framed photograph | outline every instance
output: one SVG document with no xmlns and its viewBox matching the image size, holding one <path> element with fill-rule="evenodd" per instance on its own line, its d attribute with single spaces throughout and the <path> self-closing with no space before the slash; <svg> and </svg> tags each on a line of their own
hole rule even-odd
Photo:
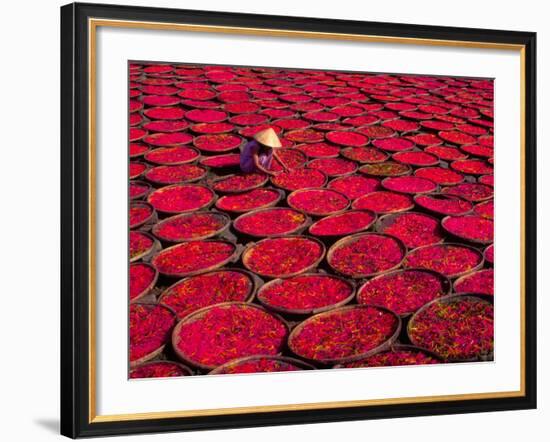
<svg viewBox="0 0 550 442">
<path fill-rule="evenodd" d="M 61 263 L 61 433 L 69 437 L 228 428 L 536 408 L 536 246 L 535 33 L 74 3 L 61 7 L 61 196 L 62 200 Z"/>
</svg>

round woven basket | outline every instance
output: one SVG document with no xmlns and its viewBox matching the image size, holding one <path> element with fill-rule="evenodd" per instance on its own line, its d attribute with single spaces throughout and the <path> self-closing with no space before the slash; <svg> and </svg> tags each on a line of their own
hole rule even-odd
<svg viewBox="0 0 550 442">
<path fill-rule="evenodd" d="M 172 216 L 164 219 L 155 224 L 152 229 L 152 234 L 161 240 L 172 243 L 177 243 L 189 241 L 202 240 L 221 235 L 229 228 L 231 224 L 230 217 L 224 213 L 216 212 L 193 212 L 189 213 L 184 213 Z M 220 218 L 223 222 L 223 226 L 212 232 L 204 235 L 191 238 L 181 239 L 174 239 L 163 236 L 159 232 L 164 225 L 175 220 L 189 218 L 197 214 L 202 214 L 207 213 L 212 216 Z"/>
<path fill-rule="evenodd" d="M 411 329 L 420 314 L 421 314 L 428 308 L 432 305 L 436 303 L 443 303 L 451 301 L 462 298 L 471 298 L 485 302 L 489 304 L 493 303 L 492 297 L 486 297 L 475 294 L 463 293 L 465 294 L 454 294 L 436 299 L 426 304 L 421 308 L 414 313 L 409 321 L 407 325 L 407 335 L 409 339 L 414 346 L 420 346 L 418 342 L 411 335 Z M 475 358 L 453 359 L 447 359 L 446 362 L 470 362 L 482 360 L 489 360 L 492 358 L 486 358 L 485 356 L 480 358 L 476 357 Z"/>
<path fill-rule="evenodd" d="M 412 271 L 422 272 L 427 273 L 435 277 L 440 281 L 442 288 L 443 294 L 439 297 L 450 295 L 452 291 L 453 285 L 449 279 L 445 276 L 439 273 L 429 269 L 417 268 L 409 268 L 405 269 L 399 269 L 384 273 L 377 276 L 363 283 L 357 290 L 356 298 L 359 305 L 368 305 L 366 304 L 374 305 L 371 303 L 361 303 L 360 300 L 361 293 L 364 287 L 372 281 L 375 281 L 386 277 L 405 272 Z M 403 319 L 404 319 L 412 315 L 413 312 L 408 312 L 398 315 Z"/>
<path fill-rule="evenodd" d="M 138 359 L 134 360 L 135 361 L 130 361 L 130 368 L 134 368 L 140 365 L 153 359 L 163 352 L 168 342 L 166 342 L 154 350 Z M 159 307 L 161 307 L 171 312 L 173 316 L 177 319 L 177 317 L 175 313 L 172 309 L 164 305 Z M 154 304 L 138 303 L 134 303 L 134 305 L 138 305 L 157 306 Z"/>
<path fill-rule="evenodd" d="M 465 244 L 459 243 L 442 243 L 438 244 L 434 244 L 423 246 L 410 250 L 404 260 L 405 265 L 408 256 L 416 251 L 424 249 L 429 247 L 440 246 L 455 246 L 468 249 L 478 255 L 479 259 L 479 263 L 475 266 L 463 272 L 460 272 L 456 274 L 446 275 L 450 279 L 455 279 L 468 273 L 473 272 L 482 268 L 484 263 L 484 257 L 482 253 L 476 248 Z M 408 268 L 407 266 L 403 268 Z"/>
<path fill-rule="evenodd" d="M 360 233 L 344 237 L 331 246 L 327 253 L 327 261 L 330 267 L 334 269 L 335 272 L 354 279 L 358 279 L 376 276 L 380 274 L 389 272 L 398 268 L 402 265 L 407 253 L 407 249 L 401 240 L 391 235 L 378 233 Z M 399 263 L 387 269 L 372 273 L 357 273 L 350 275 L 344 274 L 333 267 L 332 262 L 333 255 L 338 248 L 349 244 L 366 235 L 377 235 L 393 239 L 397 242 L 402 252 L 402 258 Z"/>
<path fill-rule="evenodd" d="M 271 207 L 269 208 L 264 208 L 252 210 L 237 217 L 232 224 L 234 229 L 240 234 L 245 237 L 260 238 L 271 238 L 292 235 L 298 235 L 300 234 L 311 225 L 312 221 L 310 217 L 304 214 L 304 222 L 301 224 L 285 232 L 273 234 L 266 234 L 246 232 L 242 231 L 238 226 L 239 222 L 248 217 L 260 213 L 285 210 L 296 210 L 298 209 L 282 207 Z M 303 215 L 300 211 L 298 214 Z"/>
<path fill-rule="evenodd" d="M 164 364 L 176 365 L 177 366 L 188 376 L 192 376 L 193 375 L 193 371 L 188 367 L 178 362 L 171 361 L 167 360 L 154 360 L 135 366 L 130 372 L 130 376 L 132 372 L 132 371 L 149 366 L 149 365 Z M 133 378 L 136 379 L 144 379 L 142 378 Z"/>
<path fill-rule="evenodd" d="M 491 244 L 494 242 L 493 238 L 486 240 L 475 239 L 464 236 L 450 231 L 445 225 L 447 221 L 452 218 L 456 216 L 447 216 L 442 219 L 441 224 L 442 228 L 444 229 L 446 233 L 453 237 L 465 242 L 470 243 L 484 245 L 486 246 Z M 490 219 L 486 221 L 491 221 Z"/>
<path fill-rule="evenodd" d="M 308 233 L 311 235 L 316 236 L 329 241 L 334 240 L 350 235 L 360 233 L 366 231 L 372 227 L 376 223 L 377 219 L 377 215 L 373 212 L 369 210 L 365 209 L 363 210 L 353 210 L 324 217 L 312 224 L 308 229 Z M 349 214 L 355 213 L 356 212 L 362 212 L 371 214 L 373 219 L 369 223 L 365 225 L 360 229 L 356 231 L 348 233 L 338 234 L 325 234 L 315 233 L 311 231 L 323 221 L 332 219 Z"/>
<path fill-rule="evenodd" d="M 257 293 L 257 298 L 260 303 L 269 309 L 276 311 L 284 315 L 299 315 L 299 316 L 315 314 L 341 307 L 352 301 L 356 295 L 355 292 L 355 283 L 345 278 L 339 276 L 322 273 L 308 273 L 304 273 L 296 276 L 322 276 L 335 278 L 347 284 L 350 289 L 350 294 L 345 299 L 322 307 L 309 309 L 291 309 L 278 306 L 271 304 L 262 294 L 271 287 L 275 286 L 282 283 L 288 279 L 279 278 L 269 281 L 260 288 Z"/>
<path fill-rule="evenodd" d="M 245 305 L 251 308 L 255 308 L 268 314 L 275 318 L 281 323 L 283 324 L 287 331 L 287 335 L 290 330 L 288 323 L 281 317 L 275 313 L 269 312 L 264 308 L 258 305 L 238 302 L 226 302 L 212 305 L 198 310 L 187 316 L 177 323 L 172 332 L 172 347 L 178 358 L 185 363 L 204 371 L 212 371 L 219 366 L 206 365 L 194 360 L 189 357 L 178 348 L 178 344 L 182 338 L 179 333 L 183 325 L 196 321 L 203 315 L 212 309 L 225 306 L 240 305 Z"/>
<path fill-rule="evenodd" d="M 374 228 L 376 232 L 383 233 L 388 228 L 394 224 L 398 218 L 412 214 L 417 215 L 428 218 L 437 224 L 438 226 L 439 233 L 443 234 L 439 219 L 433 216 L 424 213 L 412 211 L 406 211 L 408 212 L 393 213 L 387 214 L 380 217 L 375 224 Z M 445 239 L 442 234 L 442 238 L 437 242 L 429 245 L 443 243 Z M 407 247 L 407 249 L 411 249 L 411 247 Z"/>
<path fill-rule="evenodd" d="M 166 273 L 160 270 L 159 269 L 159 273 L 168 277 L 180 277 L 180 278 L 206 273 L 217 269 L 231 262 L 233 263 L 238 261 L 240 255 L 242 250 L 242 246 L 226 240 L 203 240 L 206 242 L 210 242 L 214 241 L 219 242 L 223 242 L 231 245 L 234 249 L 233 253 L 225 259 L 218 262 L 207 267 L 191 271 L 186 272 L 170 273 Z M 152 259 L 152 264 L 155 265 L 155 258 L 161 253 L 169 252 L 174 249 L 192 241 L 186 241 L 186 242 L 177 244 L 170 247 L 164 249 Z"/>
<path fill-rule="evenodd" d="M 324 359 L 314 360 L 299 354 L 296 350 L 294 344 L 296 337 L 302 330 L 302 329 L 312 321 L 320 317 L 339 314 L 348 310 L 357 309 L 371 308 L 374 306 L 360 305 L 353 305 L 351 306 L 347 306 L 317 314 L 307 319 L 299 324 L 293 329 L 288 338 L 288 346 L 293 353 L 309 362 L 314 364 L 333 365 L 360 360 L 390 348 L 392 344 L 396 341 L 400 334 L 402 325 L 401 318 L 390 310 L 380 307 L 374 307 L 391 314 L 396 318 L 397 325 L 392 335 L 378 346 L 362 353 L 346 357 L 331 359 Z"/>
<path fill-rule="evenodd" d="M 439 356 L 432 352 L 424 348 L 406 344 L 402 344 L 394 343 L 388 349 L 384 350 L 370 356 L 374 356 L 378 354 L 383 353 L 387 351 L 411 351 L 420 352 L 425 354 L 442 363 L 442 359 Z M 350 368 L 345 366 L 345 364 L 339 364 L 334 366 L 335 369 L 344 368 Z"/>
<path fill-rule="evenodd" d="M 270 202 L 266 204 L 257 207 L 251 210 L 257 210 L 264 209 L 272 207 L 277 206 L 280 202 L 285 196 L 285 192 L 282 190 L 269 187 L 264 188 L 264 189 L 276 192 L 278 194 L 277 198 Z M 226 196 L 223 196 L 217 200 L 215 206 L 217 209 L 230 214 L 234 216 L 235 215 L 245 213 L 250 213 L 250 209 L 232 210 L 225 208 L 221 207 L 223 201 Z"/>
<path fill-rule="evenodd" d="M 155 267 L 148 263 L 138 263 L 138 265 L 144 265 L 150 268 L 154 271 L 154 276 L 153 278 L 146 288 L 140 293 L 132 299 L 131 298 L 130 303 L 140 302 L 138 301 L 146 296 L 147 296 L 154 287 L 157 282 L 159 274 L 159 273 Z"/>
<path fill-rule="evenodd" d="M 254 300 L 258 290 L 263 284 L 263 280 L 253 273 L 249 271 L 242 269 L 231 267 L 224 267 L 212 271 L 201 274 L 200 276 L 203 276 L 219 272 L 237 272 L 246 276 L 250 280 L 251 284 L 250 288 L 243 303 L 250 303 Z M 164 305 L 163 301 L 175 287 L 186 282 L 187 281 L 200 275 L 194 275 L 179 280 L 165 289 L 159 296 L 158 303 Z M 178 319 L 184 319 L 182 317 Z M 198 309 L 194 311 L 200 310 Z"/>
<path fill-rule="evenodd" d="M 292 236 L 287 236 L 275 238 L 267 238 L 251 244 L 247 245 L 242 254 L 242 261 L 245 268 L 261 276 L 272 278 L 286 278 L 308 272 L 317 267 L 324 257 L 326 252 L 326 247 L 322 242 L 315 238 L 303 235 L 296 235 Z M 311 264 L 296 272 L 281 275 L 277 274 L 271 274 L 256 272 L 251 268 L 249 262 L 251 253 L 254 247 L 266 241 L 269 241 L 273 239 L 284 239 L 286 238 L 306 238 L 318 244 L 321 248 L 321 252 L 318 258 Z"/>
<path fill-rule="evenodd" d="M 351 202 L 347 196 L 340 192 L 333 189 L 317 188 L 305 188 L 303 189 L 295 190 L 287 196 L 287 204 L 292 208 L 308 215 L 316 217 L 323 217 L 333 215 L 340 214 L 346 211 L 350 206 Z M 320 191 L 333 192 L 337 194 L 346 200 L 347 204 L 341 209 L 323 212 L 316 212 L 314 213 L 301 208 L 291 201 L 298 195 L 313 191 Z"/>
</svg>

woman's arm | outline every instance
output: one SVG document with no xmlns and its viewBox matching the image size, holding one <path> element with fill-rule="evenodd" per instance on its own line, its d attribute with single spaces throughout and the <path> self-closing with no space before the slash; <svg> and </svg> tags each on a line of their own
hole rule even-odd
<svg viewBox="0 0 550 442">
<path fill-rule="evenodd" d="M 279 162 L 285 172 L 289 172 L 290 170 L 288 166 L 285 163 L 280 157 L 277 152 L 276 149 L 273 149 L 273 155 L 275 159 Z"/>
<path fill-rule="evenodd" d="M 273 176 L 278 175 L 274 172 L 269 170 L 262 166 L 259 159 L 259 155 L 257 153 L 253 155 L 253 159 L 255 167 L 259 170 L 269 175 Z"/>
</svg>

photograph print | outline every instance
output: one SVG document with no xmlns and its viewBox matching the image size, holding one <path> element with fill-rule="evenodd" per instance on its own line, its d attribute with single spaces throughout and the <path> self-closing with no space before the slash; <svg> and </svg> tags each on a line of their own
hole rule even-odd
<svg viewBox="0 0 550 442">
<path fill-rule="evenodd" d="M 216 65 L 194 65 L 184 62 L 130 61 L 128 65 L 129 135 L 129 285 L 128 298 L 129 320 L 128 376 L 132 379 L 332 369 L 363 369 L 412 365 L 493 361 L 493 328 L 493 241 L 493 79 L 402 74 Z"/>
</svg>

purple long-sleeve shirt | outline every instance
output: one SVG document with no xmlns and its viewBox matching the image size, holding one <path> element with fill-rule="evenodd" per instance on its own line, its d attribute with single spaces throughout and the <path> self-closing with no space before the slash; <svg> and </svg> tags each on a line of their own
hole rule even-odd
<svg viewBox="0 0 550 442">
<path fill-rule="evenodd" d="M 254 155 L 258 153 L 259 161 L 260 165 L 268 170 L 271 165 L 273 154 L 272 148 L 266 152 L 262 152 L 262 147 L 256 140 L 251 140 L 243 147 L 241 152 L 240 159 L 240 167 L 241 171 L 247 173 L 251 173 L 256 171 L 256 166 L 254 162 Z"/>
</svg>

